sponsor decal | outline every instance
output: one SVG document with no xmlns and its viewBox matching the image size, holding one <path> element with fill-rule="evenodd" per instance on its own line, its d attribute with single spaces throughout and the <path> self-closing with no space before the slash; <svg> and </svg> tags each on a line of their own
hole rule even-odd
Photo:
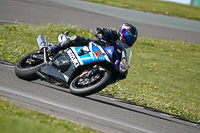
<svg viewBox="0 0 200 133">
<path fill-rule="evenodd" d="M 102 56 L 99 50 L 94 52 L 96 54 L 97 58 L 98 59 L 100 59 L 98 58 Z"/>
<path fill-rule="evenodd" d="M 100 46 L 98 46 L 98 47 L 102 53 L 104 58 L 109 62 L 111 62 L 108 56 L 105 52 L 103 48 Z"/>
<path fill-rule="evenodd" d="M 67 53 L 69 56 L 74 66 L 77 67 L 79 66 L 79 64 L 78 60 L 75 56 L 71 49 L 67 49 Z"/>
</svg>

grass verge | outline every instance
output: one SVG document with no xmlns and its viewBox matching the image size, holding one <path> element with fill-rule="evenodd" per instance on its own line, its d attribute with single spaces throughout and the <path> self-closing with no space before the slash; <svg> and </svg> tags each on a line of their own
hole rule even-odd
<svg viewBox="0 0 200 133">
<path fill-rule="evenodd" d="M 182 116 L 194 121 L 200 122 L 200 69 L 199 71 L 200 63 L 200 44 L 187 43 L 180 41 L 161 40 L 157 39 L 143 38 L 140 37 L 136 42 L 132 48 L 133 52 L 129 73 L 127 79 L 115 84 L 109 86 L 100 92 L 105 93 L 121 99 L 132 101 L 140 105 L 151 107 L 170 113 Z M 52 43 L 57 43 L 57 36 L 67 29 L 71 35 L 76 34 L 87 37 L 94 37 L 91 31 L 80 29 L 75 27 L 59 25 L 32 26 L 20 25 L 0 25 L 0 57 L 10 61 L 15 62 L 22 56 L 34 50 L 38 49 L 36 41 L 38 34 L 43 34 L 46 38 L 49 37 Z"/>
<path fill-rule="evenodd" d="M 12 104 L 8 101 L 0 98 L 0 128 L 2 133 L 20 133 L 24 132 L 29 133 L 81 133 L 94 133 L 98 131 L 95 131 L 77 124 L 58 119 L 49 115 L 44 114 L 34 111 L 16 106 Z"/>
<path fill-rule="evenodd" d="M 200 7 L 193 6 L 189 5 L 180 4 L 176 3 L 163 1 L 159 0 L 124 0 L 126 1 L 120 0 L 83 0 L 86 1 L 93 2 L 103 4 L 119 7 L 127 8 L 142 11 L 155 13 L 162 14 L 170 16 L 174 16 L 179 17 L 191 19 L 200 20 L 200 16 L 199 11 L 200 13 Z"/>
</svg>

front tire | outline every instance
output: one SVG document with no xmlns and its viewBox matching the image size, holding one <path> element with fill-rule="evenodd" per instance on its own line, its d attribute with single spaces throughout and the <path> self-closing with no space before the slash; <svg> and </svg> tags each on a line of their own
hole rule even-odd
<svg viewBox="0 0 200 133">
<path fill-rule="evenodd" d="M 85 85 L 80 85 L 78 84 L 80 79 L 81 78 L 83 77 L 78 76 L 72 81 L 69 88 L 71 93 L 75 95 L 82 96 L 82 97 L 86 96 L 91 95 L 100 91 L 103 89 L 109 84 L 111 80 L 111 76 L 109 72 L 105 71 L 106 72 L 101 72 L 100 78 L 99 79 L 94 82 L 96 83 Z"/>
<path fill-rule="evenodd" d="M 43 66 L 44 66 L 44 63 L 42 62 L 37 63 L 31 66 L 32 65 L 26 65 L 26 61 L 30 58 L 31 55 L 37 54 L 40 52 L 37 50 L 35 51 L 34 51 L 22 57 L 16 64 L 15 69 L 15 73 L 17 77 L 22 79 L 27 80 L 29 81 L 38 79 L 36 72 Z"/>
</svg>

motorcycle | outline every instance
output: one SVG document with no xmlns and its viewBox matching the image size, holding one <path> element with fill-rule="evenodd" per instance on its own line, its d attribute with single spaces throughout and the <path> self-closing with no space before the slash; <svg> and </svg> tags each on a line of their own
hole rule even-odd
<svg viewBox="0 0 200 133">
<path fill-rule="evenodd" d="M 48 47 L 52 45 L 48 38 L 48 43 L 43 35 L 39 35 L 37 39 L 39 50 L 34 51 L 22 57 L 16 64 L 15 68 L 15 72 L 16 76 L 22 79 L 30 81 L 33 80 L 40 79 L 49 83 L 63 87 L 68 88 L 72 94 L 80 96 L 86 96 L 91 95 L 100 91 L 108 85 L 112 84 L 126 78 L 128 71 L 132 52 L 129 46 L 117 39 L 115 46 L 101 46 L 94 42 L 90 42 L 87 46 L 83 46 L 71 47 L 58 53 L 54 55 L 48 55 Z M 64 32 L 67 34 L 60 34 L 58 37 L 58 43 L 70 38 L 68 32 Z"/>
</svg>

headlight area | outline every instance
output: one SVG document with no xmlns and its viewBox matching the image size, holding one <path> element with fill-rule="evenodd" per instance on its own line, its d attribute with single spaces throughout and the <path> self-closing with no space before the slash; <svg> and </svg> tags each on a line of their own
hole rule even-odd
<svg viewBox="0 0 200 133">
<path fill-rule="evenodd" d="M 124 73 L 125 72 L 128 70 L 129 66 L 128 62 L 126 58 L 122 58 L 120 62 L 119 67 L 120 71 Z"/>
</svg>

